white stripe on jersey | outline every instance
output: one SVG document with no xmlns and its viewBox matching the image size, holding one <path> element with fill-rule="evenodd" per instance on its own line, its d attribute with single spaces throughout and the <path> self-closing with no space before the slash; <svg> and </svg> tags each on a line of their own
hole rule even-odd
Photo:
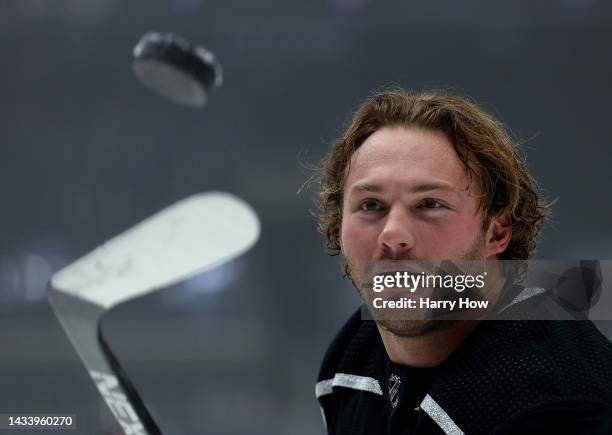
<svg viewBox="0 0 612 435">
<path fill-rule="evenodd" d="M 374 378 L 349 374 L 340 373 L 336 373 L 334 378 L 321 381 L 316 384 L 315 391 L 317 399 L 322 396 L 327 394 L 331 394 L 334 387 L 338 387 L 349 388 L 362 391 L 370 392 L 379 395 L 383 395 L 379 382 Z"/>
</svg>

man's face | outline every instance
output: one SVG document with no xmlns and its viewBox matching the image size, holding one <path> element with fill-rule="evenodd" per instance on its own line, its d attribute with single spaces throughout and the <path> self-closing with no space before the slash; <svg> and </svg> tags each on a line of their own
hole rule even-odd
<svg viewBox="0 0 612 435">
<path fill-rule="evenodd" d="M 486 258 L 489 254 L 486 249 L 481 216 L 478 212 L 478 187 L 473 183 L 468 187 L 469 179 L 465 169 L 445 134 L 438 131 L 396 126 L 382 128 L 371 135 L 352 156 L 349 173 L 345 183 L 341 230 L 341 247 L 353 279 L 360 275 L 365 263 L 380 260 L 425 260 L 430 261 L 476 259 Z M 400 335 L 419 335 L 442 326 L 439 322 L 428 320 L 378 320 L 379 326 Z"/>
</svg>

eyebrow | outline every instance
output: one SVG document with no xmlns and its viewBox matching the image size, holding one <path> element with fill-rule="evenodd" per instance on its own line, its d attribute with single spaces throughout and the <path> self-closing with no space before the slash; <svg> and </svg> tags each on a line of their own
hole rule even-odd
<svg viewBox="0 0 612 435">
<path fill-rule="evenodd" d="M 454 186 L 445 182 L 430 182 L 426 183 L 423 183 L 412 186 L 408 189 L 408 192 L 413 193 L 422 193 L 431 191 L 440 190 L 450 191 L 455 193 L 459 190 Z M 351 190 L 353 192 L 371 192 L 375 193 L 380 192 L 383 190 L 381 186 L 367 182 L 362 182 L 354 185 Z"/>
</svg>

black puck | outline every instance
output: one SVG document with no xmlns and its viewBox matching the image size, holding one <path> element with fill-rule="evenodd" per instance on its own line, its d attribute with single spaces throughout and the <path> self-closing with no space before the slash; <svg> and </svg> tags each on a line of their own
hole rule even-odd
<svg viewBox="0 0 612 435">
<path fill-rule="evenodd" d="M 194 46 L 182 37 L 170 33 L 162 34 L 155 32 L 149 32 L 142 37 L 133 50 L 133 70 L 138 79 L 146 86 L 158 94 L 178 104 L 194 107 L 203 107 L 206 103 L 209 94 L 212 89 L 222 84 L 222 71 L 221 66 L 212 52 L 200 46 Z"/>
</svg>

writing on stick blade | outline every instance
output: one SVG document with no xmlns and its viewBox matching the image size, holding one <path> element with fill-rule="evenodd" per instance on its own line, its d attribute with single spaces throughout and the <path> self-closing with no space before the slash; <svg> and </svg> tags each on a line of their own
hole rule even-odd
<svg viewBox="0 0 612 435">
<path fill-rule="evenodd" d="M 120 302 L 178 282 L 237 256 L 249 249 L 258 238 L 260 229 L 258 218 L 250 206 L 240 199 L 227 193 L 206 193 L 193 196 L 178 202 L 122 233 L 52 276 L 51 286 L 55 289 L 71 294 L 107 308 Z"/>
</svg>

